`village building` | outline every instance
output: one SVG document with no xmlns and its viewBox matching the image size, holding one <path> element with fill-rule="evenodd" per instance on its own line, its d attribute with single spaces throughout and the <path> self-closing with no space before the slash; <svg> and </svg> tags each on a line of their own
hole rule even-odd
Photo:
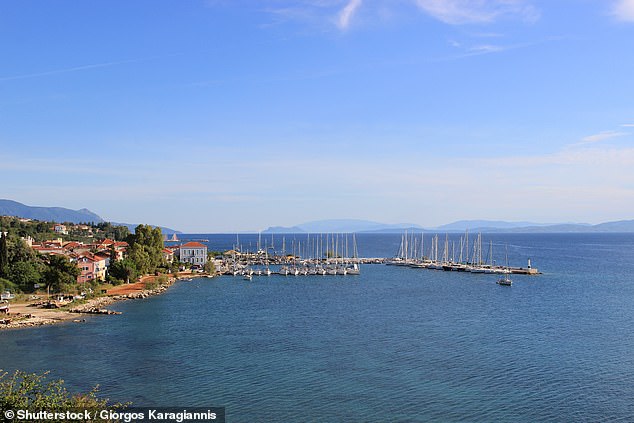
<svg viewBox="0 0 634 423">
<path fill-rule="evenodd" d="M 198 242 L 189 242 L 182 245 L 178 248 L 179 260 L 184 263 L 189 263 L 193 265 L 204 266 L 207 261 L 207 246 Z"/>
<path fill-rule="evenodd" d="M 79 284 L 95 280 L 103 281 L 106 277 L 107 263 L 106 254 L 97 254 L 85 253 L 78 256 L 76 260 L 77 265 L 81 273 L 76 279 Z"/>
<path fill-rule="evenodd" d="M 59 224 L 55 224 L 52 229 L 53 229 L 54 232 L 58 234 L 67 235 L 68 233 L 67 227 L 65 225 Z"/>
<path fill-rule="evenodd" d="M 162 251 L 162 255 L 164 260 L 169 263 L 172 263 L 174 260 L 174 250 L 168 248 L 164 248 Z"/>
</svg>

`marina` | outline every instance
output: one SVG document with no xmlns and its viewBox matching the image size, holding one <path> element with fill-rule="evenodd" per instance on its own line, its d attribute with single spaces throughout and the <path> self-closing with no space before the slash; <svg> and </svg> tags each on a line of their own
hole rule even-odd
<svg viewBox="0 0 634 423">
<path fill-rule="evenodd" d="M 498 265 L 494 259 L 493 248 L 493 241 L 489 242 L 487 255 L 483 259 L 482 235 L 478 233 L 472 245 L 469 242 L 469 235 L 468 231 L 460 237 L 457 243 L 446 235 L 444 240 L 441 254 L 439 254 L 439 238 L 437 234 L 431 238 L 431 245 L 426 256 L 425 251 L 425 238 L 422 232 L 418 240 L 418 234 L 410 234 L 404 233 L 401 238 L 401 242 L 398 253 L 394 259 L 386 261 L 386 265 L 405 266 L 419 269 L 438 270 L 444 271 L 493 274 L 501 274 L 506 275 L 511 274 L 534 275 L 540 274 L 538 269 L 532 267 L 530 258 L 527 258 L 527 267 L 509 267 L 507 255 L 506 265 Z"/>
<path fill-rule="evenodd" d="M 282 237 L 281 251 L 276 251 L 273 236 L 269 245 L 268 240 L 263 244 L 259 235 L 255 253 L 240 245 L 239 236 L 236 236 L 236 242 L 231 250 L 225 252 L 217 261 L 217 272 L 222 275 L 243 276 L 245 280 L 252 280 L 252 276 L 270 276 L 274 275 L 289 276 L 327 275 L 334 276 L 360 275 L 360 265 L 364 263 L 384 263 L 385 259 L 359 259 L 355 233 L 350 237 L 346 234 L 328 234 L 312 235 L 308 234 L 303 242 L 293 237 L 290 244 L 290 253 L 286 252 L 286 237 Z"/>
<path fill-rule="evenodd" d="M 276 250 L 273 235 L 263 243 L 259 234 L 254 252 L 252 248 L 241 246 L 238 235 L 231 249 L 216 258 L 216 267 L 219 275 L 248 276 L 247 280 L 252 280 L 252 276 L 307 276 L 312 275 L 335 276 L 360 275 L 361 265 L 372 264 L 380 264 L 394 266 L 405 266 L 410 268 L 442 271 L 505 275 L 511 274 L 526 275 L 540 275 L 539 269 L 533 267 L 528 257 L 526 267 L 508 266 L 508 256 L 505 265 L 498 264 L 494 259 L 493 249 L 494 243 L 490 240 L 484 256 L 482 235 L 478 234 L 470 245 L 468 232 L 458 240 L 450 240 L 448 234 L 443 241 L 443 246 L 439 249 L 439 235 L 434 235 L 431 239 L 431 244 L 425 255 L 425 234 L 402 233 L 399 249 L 395 257 L 359 257 L 356 234 L 307 234 L 303 240 L 294 235 L 290 241 L 290 252 L 286 252 L 287 245 L 286 236 L 282 237 L 281 250 Z"/>
</svg>

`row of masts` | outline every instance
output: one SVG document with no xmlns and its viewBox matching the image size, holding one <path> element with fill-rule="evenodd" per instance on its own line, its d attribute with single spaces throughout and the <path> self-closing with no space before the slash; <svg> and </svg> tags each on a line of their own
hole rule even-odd
<svg viewBox="0 0 634 423">
<path fill-rule="evenodd" d="M 442 242 L 437 234 L 431 238 L 431 244 L 425 252 L 425 238 L 422 232 L 419 239 L 417 234 L 405 232 L 402 236 L 398 254 L 389 264 L 436 270 L 457 271 L 476 273 L 511 273 L 511 269 L 507 266 L 496 265 L 493 255 L 493 242 L 489 241 L 488 256 L 483 260 L 483 248 L 482 237 L 479 232 L 471 244 L 469 240 L 469 234 L 467 230 L 456 244 L 456 240 L 449 240 L 448 233 Z"/>
<path fill-rule="evenodd" d="M 271 235 L 271 245 L 266 239 L 263 245 L 259 234 L 256 252 L 250 252 L 248 248 L 244 251 L 239 242 L 239 236 L 236 236 L 236 243 L 233 247 L 232 254 L 223 260 L 223 273 L 245 276 L 246 279 L 255 276 L 269 276 L 275 274 L 286 276 L 315 275 L 360 275 L 360 264 L 355 233 L 349 238 L 348 234 L 308 234 L 303 242 L 295 236 L 290 242 L 290 251 L 287 252 L 286 236 L 282 236 L 282 246 L 280 251 L 275 250 L 273 235 Z"/>
</svg>

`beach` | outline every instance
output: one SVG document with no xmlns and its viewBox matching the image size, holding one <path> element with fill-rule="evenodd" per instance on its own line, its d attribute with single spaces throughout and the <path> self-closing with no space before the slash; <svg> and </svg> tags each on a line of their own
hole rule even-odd
<svg viewBox="0 0 634 423">
<path fill-rule="evenodd" d="M 159 277 L 151 275 L 144 276 L 134 283 L 119 285 L 108 290 L 105 295 L 90 299 L 73 307 L 72 302 L 60 308 L 49 308 L 44 306 L 46 302 L 39 298 L 21 302 L 10 303 L 10 314 L 0 316 L 0 330 L 16 329 L 71 322 L 80 323 L 85 321 L 84 316 L 90 314 L 100 314 L 104 315 L 119 314 L 105 307 L 117 302 L 125 300 L 145 298 L 165 292 L 176 280 L 190 278 L 193 274 L 186 272 L 168 278 L 167 282 L 150 289 L 147 288 L 148 284 L 156 283 Z"/>
</svg>

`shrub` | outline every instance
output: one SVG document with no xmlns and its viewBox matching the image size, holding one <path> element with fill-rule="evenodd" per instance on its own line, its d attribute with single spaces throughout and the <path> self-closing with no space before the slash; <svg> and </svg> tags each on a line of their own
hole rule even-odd
<svg viewBox="0 0 634 423">
<path fill-rule="evenodd" d="M 0 374 L 0 415 L 4 416 L 4 410 L 28 410 L 35 413 L 41 410 L 51 412 L 62 412 L 74 410 L 87 410 L 95 412 L 104 409 L 121 410 L 130 404 L 109 404 L 107 399 L 99 399 L 96 395 L 98 388 L 96 387 L 86 394 L 70 394 L 64 386 L 64 380 L 57 380 L 48 382 L 45 380 L 48 372 L 41 374 L 31 374 L 17 370 L 11 377 L 5 372 Z M 93 422 L 109 422 L 112 420 L 94 419 Z M 46 422 L 63 422 L 63 419 L 53 419 Z M 14 422 L 20 422 L 24 420 L 15 419 Z"/>
</svg>

